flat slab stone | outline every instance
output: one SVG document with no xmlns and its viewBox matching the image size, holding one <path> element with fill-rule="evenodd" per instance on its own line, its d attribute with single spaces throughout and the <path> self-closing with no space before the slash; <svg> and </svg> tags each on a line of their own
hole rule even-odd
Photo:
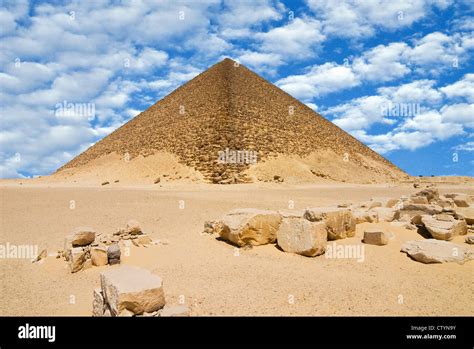
<svg viewBox="0 0 474 349">
<path fill-rule="evenodd" d="M 465 235 L 467 232 L 467 226 L 465 220 L 457 220 L 453 217 L 448 215 L 442 215 L 432 216 L 424 215 L 421 217 L 421 221 L 432 237 L 438 240 L 451 240 L 454 236 L 461 235 Z"/>
<path fill-rule="evenodd" d="M 414 240 L 408 241 L 402 244 L 401 251 L 406 253 L 414 260 L 424 263 L 439 263 L 454 262 L 459 264 L 463 264 L 468 261 L 474 259 L 474 252 L 469 247 L 441 240 L 429 239 L 424 240 Z"/>
</svg>

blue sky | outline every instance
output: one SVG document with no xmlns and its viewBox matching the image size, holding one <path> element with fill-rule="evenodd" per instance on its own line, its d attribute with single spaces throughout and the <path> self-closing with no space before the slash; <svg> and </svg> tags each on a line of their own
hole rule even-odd
<svg viewBox="0 0 474 349">
<path fill-rule="evenodd" d="M 213 1 L 23 1 L 0 0 L 0 99 L 1 113 L 0 144 L 0 177 L 26 177 L 48 174 L 194 76 L 225 57 L 237 60 L 310 106 L 412 175 L 474 175 L 474 74 L 473 70 L 474 34 L 474 0 L 403 0 Z M 95 108 L 92 116 L 75 108 L 58 114 L 59 106 L 65 102 L 76 106 L 86 104 Z M 405 112 L 396 114 L 397 108 L 402 108 Z"/>
</svg>

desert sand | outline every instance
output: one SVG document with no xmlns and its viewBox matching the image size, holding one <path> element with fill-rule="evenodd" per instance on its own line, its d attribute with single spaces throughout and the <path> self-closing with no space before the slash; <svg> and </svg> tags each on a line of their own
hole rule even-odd
<svg viewBox="0 0 474 349">
<path fill-rule="evenodd" d="M 294 209 L 362 201 L 375 197 L 408 195 L 417 191 L 412 184 L 362 184 L 330 183 L 310 184 L 260 183 L 223 186 L 200 183 L 163 182 L 159 184 L 133 184 L 115 183 L 105 186 L 95 183 L 73 183 L 44 178 L 37 180 L 2 180 L 0 188 L 0 234 L 2 242 L 39 245 L 39 250 L 46 248 L 51 255 L 41 263 L 33 263 L 29 260 L 1 259 L 0 264 L 1 286 L 0 315 L 69 315 L 90 316 L 92 312 L 93 289 L 99 285 L 99 274 L 111 266 L 95 267 L 71 275 L 64 260 L 54 258 L 55 251 L 62 249 L 64 237 L 77 226 L 93 226 L 98 232 L 111 233 L 131 219 L 139 220 L 145 232 L 167 243 L 140 248 L 132 246 L 129 256 L 123 256 L 122 264 L 143 267 L 162 277 L 167 303 L 178 303 L 184 301 L 194 315 L 472 315 L 474 311 L 474 283 L 473 262 L 464 263 L 421 264 L 399 251 L 404 241 L 422 238 L 416 231 L 394 226 L 390 223 L 358 223 L 355 237 L 337 240 L 337 244 L 356 244 L 365 245 L 364 261 L 353 259 L 330 259 L 323 255 L 312 258 L 283 252 L 275 244 L 238 249 L 213 235 L 202 234 L 204 221 L 218 218 L 233 208 L 248 207 L 277 210 L 288 209 L 289 200 L 294 201 Z M 394 234 L 394 239 L 387 246 L 361 244 L 362 231 L 367 225 L 382 226 Z M 474 194 L 473 183 L 445 184 L 437 184 L 440 193 L 455 192 Z M 457 236 L 451 241 L 471 247 L 463 242 L 464 236 Z M 74 209 L 69 208 L 71 199 L 76 203 Z M 184 208 L 180 208 L 180 200 L 184 200 Z"/>
</svg>

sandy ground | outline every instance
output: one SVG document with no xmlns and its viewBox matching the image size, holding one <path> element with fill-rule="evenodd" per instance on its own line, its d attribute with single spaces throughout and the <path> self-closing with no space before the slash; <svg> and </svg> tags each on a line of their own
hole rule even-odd
<svg viewBox="0 0 474 349">
<path fill-rule="evenodd" d="M 130 256 L 124 257 L 123 263 L 146 268 L 163 277 L 167 303 L 177 303 L 181 298 L 190 307 L 192 315 L 474 315 L 474 262 L 459 265 L 454 263 L 425 265 L 414 261 L 399 251 L 402 241 L 421 238 L 418 233 L 382 223 L 396 235 L 387 246 L 363 245 L 361 241 L 363 225 L 358 225 L 356 237 L 338 241 L 337 244 L 355 244 L 364 246 L 364 261 L 359 262 L 355 259 L 329 259 L 324 256 L 309 258 L 282 252 L 274 245 L 259 246 L 249 250 L 237 249 L 213 236 L 200 234 L 205 220 L 218 218 L 232 208 L 253 207 L 268 209 L 287 209 L 289 200 L 293 200 L 295 209 L 332 204 L 367 200 L 373 197 L 406 195 L 418 191 L 410 185 L 352 185 L 348 184 L 291 186 L 284 184 L 257 184 L 222 186 L 199 184 L 169 184 L 128 187 L 112 185 L 106 187 L 52 184 L 28 181 L 1 181 L 0 186 L 0 243 L 39 245 L 39 250 L 47 248 L 50 253 L 62 248 L 64 237 L 76 226 L 92 226 L 100 232 L 111 233 L 131 219 L 138 220 L 146 232 L 158 239 L 169 239 L 169 244 L 131 249 Z M 96 267 L 74 274 L 69 273 L 64 261 L 49 256 L 43 264 L 33 264 L 28 260 L 0 259 L 0 315 L 92 315 L 92 290 L 99 285 L 99 273 L 111 266 Z M 439 185 L 440 192 L 462 192 L 474 194 L 473 185 Z M 453 242 L 463 243 L 463 237 L 456 237 Z M 70 208 L 71 199 L 75 201 L 75 209 Z M 184 200 L 184 208 L 180 210 L 180 200 Z"/>
</svg>

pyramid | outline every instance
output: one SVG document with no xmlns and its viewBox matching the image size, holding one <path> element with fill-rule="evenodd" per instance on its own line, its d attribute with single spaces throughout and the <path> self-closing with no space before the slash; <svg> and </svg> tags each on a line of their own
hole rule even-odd
<svg viewBox="0 0 474 349">
<path fill-rule="evenodd" d="M 358 172 L 367 174 L 363 177 L 369 181 L 391 181 L 407 176 L 403 171 L 304 104 L 242 65 L 230 59 L 224 59 L 177 89 L 64 165 L 57 172 L 78 171 L 90 163 L 110 154 L 126 155 L 133 159 L 140 156 L 146 158 L 158 152 L 165 152 L 175 155 L 180 163 L 199 172 L 204 180 L 211 183 L 235 183 L 257 181 L 251 175 L 253 167 L 263 166 L 286 156 L 292 159 L 308 159 L 302 169 L 309 176 L 330 178 L 351 181 Z M 334 174 L 345 166 L 350 166 L 343 177 Z M 315 160 L 322 153 L 330 155 Z M 332 167 L 331 171 L 324 170 L 326 166 Z M 283 161 L 283 167 L 290 167 Z"/>
</svg>

